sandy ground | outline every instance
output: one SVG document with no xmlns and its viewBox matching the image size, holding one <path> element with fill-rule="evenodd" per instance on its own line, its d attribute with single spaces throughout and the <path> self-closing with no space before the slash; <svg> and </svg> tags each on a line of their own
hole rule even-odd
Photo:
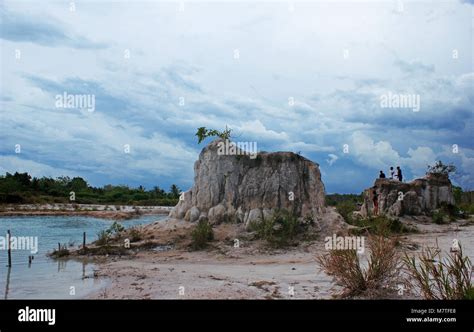
<svg viewBox="0 0 474 332">
<path fill-rule="evenodd" d="M 408 224 L 415 226 L 420 232 L 401 237 L 404 244 L 409 247 L 413 245 L 417 245 L 420 247 L 415 249 L 413 253 L 419 253 L 422 247 L 440 248 L 444 252 L 450 251 L 455 240 L 462 247 L 464 255 L 467 255 L 474 264 L 474 220 L 472 215 L 470 221 L 461 220 L 448 224 L 438 225 L 431 222 L 425 217 L 417 217 L 407 218 L 403 221 Z"/>
<path fill-rule="evenodd" d="M 315 256 L 324 251 L 324 241 L 319 241 L 284 250 L 265 249 L 262 243 L 241 241 L 240 248 L 234 248 L 233 239 L 239 237 L 239 230 L 228 224 L 216 229 L 216 239 L 218 244 L 204 251 L 188 251 L 185 241 L 171 250 L 159 251 L 140 251 L 135 255 L 121 258 L 109 257 L 106 262 L 98 265 L 96 276 L 108 280 L 108 287 L 87 297 L 92 298 L 125 299 L 277 299 L 284 298 L 318 299 L 331 298 L 339 289 L 334 287 L 330 278 L 317 268 Z M 450 249 L 453 239 L 457 239 L 463 246 L 470 259 L 474 262 L 474 223 L 458 222 L 448 225 L 439 225 L 433 224 L 422 218 L 413 218 L 402 221 L 417 226 L 421 232 L 400 237 L 402 244 L 400 250 L 405 250 L 414 255 L 418 254 L 423 246 L 439 246 L 444 252 Z M 172 221 L 164 224 L 156 223 L 147 229 L 151 237 L 164 243 L 173 243 L 185 238 L 190 226 L 184 222 Z M 404 294 L 403 298 L 413 298 L 413 294 Z M 395 291 L 395 296 L 386 296 L 393 299 L 398 296 Z"/>
<path fill-rule="evenodd" d="M 249 257 L 241 257 L 223 258 L 207 252 L 186 252 L 175 251 L 159 254 L 146 253 L 138 255 L 131 260 L 119 260 L 99 266 L 98 276 L 110 278 L 109 287 L 97 294 L 92 294 L 90 298 L 137 299 L 177 299 L 196 298 L 217 299 L 278 298 L 329 298 L 331 285 L 329 278 L 323 274 L 318 274 L 313 254 L 296 252 L 292 253 L 273 255 L 261 255 Z"/>
</svg>

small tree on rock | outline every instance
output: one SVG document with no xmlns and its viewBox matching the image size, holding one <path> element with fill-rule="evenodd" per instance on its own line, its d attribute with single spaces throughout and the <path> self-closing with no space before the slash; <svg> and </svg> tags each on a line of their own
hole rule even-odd
<svg viewBox="0 0 474 332">
<path fill-rule="evenodd" d="M 232 130 L 226 126 L 226 128 L 224 131 L 220 131 L 213 129 L 208 129 L 205 127 L 199 127 L 195 135 L 196 136 L 198 137 L 198 144 L 200 144 L 205 138 L 210 137 L 216 136 L 226 140 L 230 139 L 231 134 Z"/>
<path fill-rule="evenodd" d="M 430 175 L 440 175 L 449 176 L 450 173 L 455 173 L 456 169 L 455 165 L 451 164 L 447 165 L 443 164 L 441 160 L 439 160 L 433 165 L 428 165 L 427 167 L 428 169 L 427 174 Z"/>
</svg>

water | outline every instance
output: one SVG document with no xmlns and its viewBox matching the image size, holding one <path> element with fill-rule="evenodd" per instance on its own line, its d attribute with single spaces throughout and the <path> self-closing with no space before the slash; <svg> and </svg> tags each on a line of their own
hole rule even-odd
<svg viewBox="0 0 474 332">
<path fill-rule="evenodd" d="M 30 250 L 12 250 L 12 269 L 7 269 L 7 251 L 0 248 L 0 299 L 71 299 L 84 297 L 89 293 L 96 291 L 105 286 L 107 281 L 99 279 L 93 277 L 94 264 L 71 260 L 56 260 L 49 258 L 46 254 L 59 246 L 57 242 L 75 247 L 82 244 L 82 235 L 85 231 L 88 243 L 97 239 L 97 233 L 101 230 L 108 228 L 114 221 L 110 220 L 78 216 L 30 216 L 26 217 L 0 217 L 0 237 L 6 238 L 7 229 L 11 229 L 12 237 L 19 236 L 38 237 L 38 253 L 32 254 Z M 158 220 L 164 220 L 167 216 L 159 215 L 146 215 L 135 219 L 126 220 L 119 222 L 126 228 L 151 223 Z M 34 256 L 32 264 L 28 265 L 28 258 L 30 254 Z"/>
</svg>

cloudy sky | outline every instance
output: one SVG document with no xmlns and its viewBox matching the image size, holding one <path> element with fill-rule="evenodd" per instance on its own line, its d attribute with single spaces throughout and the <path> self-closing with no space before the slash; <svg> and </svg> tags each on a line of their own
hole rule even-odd
<svg viewBox="0 0 474 332">
<path fill-rule="evenodd" d="M 454 182 L 466 189 L 474 189 L 474 139 L 473 0 L 423 1 L 352 1 L 260 2 L 240 1 L 230 2 L 86 1 L 12 1 L 1 0 L 0 172 L 26 171 L 35 176 L 84 176 L 92 185 L 121 184 L 169 187 L 173 182 L 185 190 L 192 184 L 194 163 L 201 148 L 194 136 L 197 127 L 223 128 L 227 125 L 232 128 L 237 141 L 256 141 L 259 150 L 273 151 L 282 150 L 298 152 L 319 164 L 327 192 L 356 193 L 371 185 L 379 170 L 400 165 L 408 180 L 424 175 L 427 165 L 438 159 L 457 165 Z M 95 110 L 56 107 L 56 96 L 65 93 L 73 95 L 94 95 Z M 381 107 L 381 97 L 390 93 L 396 96 L 420 96 L 420 108 L 418 112 L 409 107 Z M 123 151 L 128 143 L 130 154 Z"/>
</svg>

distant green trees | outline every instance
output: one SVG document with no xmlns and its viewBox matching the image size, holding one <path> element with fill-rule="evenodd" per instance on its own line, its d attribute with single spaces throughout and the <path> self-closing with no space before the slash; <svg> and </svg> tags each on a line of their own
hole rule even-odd
<svg viewBox="0 0 474 332">
<path fill-rule="evenodd" d="M 171 198 L 175 199 L 179 199 L 180 194 L 180 190 L 174 183 L 170 188 L 170 194 Z"/>
<path fill-rule="evenodd" d="M 103 187 L 94 187 L 89 185 L 86 180 L 80 177 L 68 178 L 70 177 L 60 177 L 56 178 L 44 177 L 40 178 L 32 177 L 27 173 L 19 173 L 12 174 L 6 172 L 5 176 L 0 176 L 0 203 L 68 203 L 91 204 L 149 205 L 154 205 L 173 206 L 178 202 L 180 190 L 175 184 L 171 185 L 169 193 L 157 186 L 150 190 L 146 190 L 142 185 L 137 188 L 133 188 L 123 185 L 106 185 Z M 70 192 L 74 192 L 75 200 L 71 202 L 70 197 Z"/>
</svg>

